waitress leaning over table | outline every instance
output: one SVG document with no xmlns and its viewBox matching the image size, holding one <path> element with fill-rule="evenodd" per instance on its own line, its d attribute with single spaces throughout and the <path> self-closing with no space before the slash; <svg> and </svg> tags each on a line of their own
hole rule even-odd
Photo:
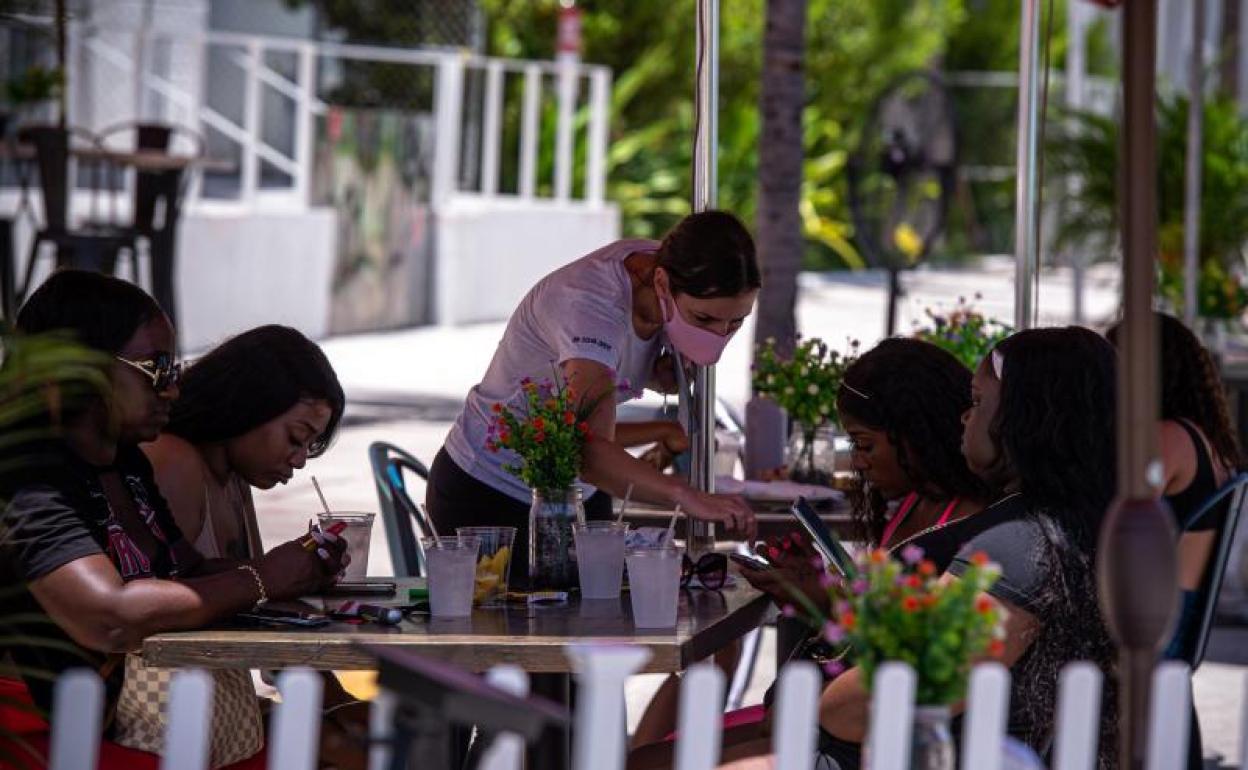
<svg viewBox="0 0 1248 770">
<path fill-rule="evenodd" d="M 683 448 L 687 441 L 676 422 L 616 423 L 616 404 L 641 395 L 618 385 L 631 383 L 668 393 L 676 388 L 672 351 L 678 364 L 713 364 L 751 311 L 761 282 L 753 241 L 743 225 L 729 213 L 710 211 L 687 216 L 660 242 L 636 239 L 613 242 L 547 275 L 528 292 L 512 316 L 482 381 L 469 392 L 463 409 L 431 467 L 426 504 L 439 532 L 450 533 L 460 526 L 501 525 L 517 527 L 517 543 L 527 542 L 531 491 L 503 468 L 506 456 L 485 450 L 493 403 L 522 404 L 522 379 L 550 379 L 553 371 L 597 407 L 588 420 L 593 435 L 585 450 L 580 476 L 587 499 L 595 487 L 619 497 L 632 485 L 634 500 L 680 508 L 691 517 L 722 524 L 730 532 L 754 538 L 754 514 L 741 496 L 707 494 L 631 455 L 625 448 L 659 441 L 669 448 Z M 586 506 L 587 519 L 610 517 L 610 500 L 600 495 Z M 528 574 L 527 548 L 514 549 L 511 576 L 521 580 Z"/>
</svg>

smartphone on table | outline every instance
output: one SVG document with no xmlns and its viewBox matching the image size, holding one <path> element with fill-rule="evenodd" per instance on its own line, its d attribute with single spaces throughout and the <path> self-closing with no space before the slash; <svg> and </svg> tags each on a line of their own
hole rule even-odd
<svg viewBox="0 0 1248 770">
<path fill-rule="evenodd" d="M 390 581 L 341 581 L 332 586 L 322 594 L 326 596 L 346 597 L 355 596 L 394 596 L 397 591 L 397 583 Z"/>
<path fill-rule="evenodd" d="M 247 612 L 237 614 L 237 619 L 261 625 L 306 627 L 313 628 L 329 624 L 330 620 L 326 615 L 290 610 L 273 607 L 259 606 Z"/>
</svg>

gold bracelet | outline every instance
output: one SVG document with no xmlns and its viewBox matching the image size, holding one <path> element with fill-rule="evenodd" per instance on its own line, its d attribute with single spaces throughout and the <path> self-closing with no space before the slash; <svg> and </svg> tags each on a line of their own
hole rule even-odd
<svg viewBox="0 0 1248 770">
<path fill-rule="evenodd" d="M 250 565 L 239 565 L 238 570 L 249 572 L 253 578 L 259 593 L 259 598 L 253 606 L 253 608 L 265 604 L 268 600 L 267 592 L 257 569 Z"/>
</svg>

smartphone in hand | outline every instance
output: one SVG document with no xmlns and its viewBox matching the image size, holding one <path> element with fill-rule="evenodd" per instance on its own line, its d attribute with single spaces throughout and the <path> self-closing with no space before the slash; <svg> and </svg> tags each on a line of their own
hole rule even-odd
<svg viewBox="0 0 1248 770">
<path fill-rule="evenodd" d="M 729 557 L 732 561 L 745 568 L 757 571 L 767 571 L 775 568 L 769 561 L 755 554 L 730 553 Z"/>
</svg>

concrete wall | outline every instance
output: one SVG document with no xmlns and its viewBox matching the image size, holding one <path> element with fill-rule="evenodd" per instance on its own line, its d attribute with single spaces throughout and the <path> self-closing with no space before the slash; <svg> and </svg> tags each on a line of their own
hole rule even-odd
<svg viewBox="0 0 1248 770">
<path fill-rule="evenodd" d="M 267 323 L 285 323 L 316 339 L 327 335 L 336 238 L 336 216 L 332 209 L 316 208 L 300 213 L 263 212 L 229 213 L 202 209 L 184 218 L 179 235 L 178 297 L 183 350 L 204 350 L 236 332 Z"/>
<path fill-rule="evenodd" d="M 582 205 L 568 206 L 546 201 L 477 200 L 463 195 L 452 200 L 438 216 L 435 225 L 435 320 L 441 324 L 460 324 L 507 319 L 528 289 L 547 273 L 619 237 L 619 212 L 614 205 L 591 208 Z"/>
</svg>

